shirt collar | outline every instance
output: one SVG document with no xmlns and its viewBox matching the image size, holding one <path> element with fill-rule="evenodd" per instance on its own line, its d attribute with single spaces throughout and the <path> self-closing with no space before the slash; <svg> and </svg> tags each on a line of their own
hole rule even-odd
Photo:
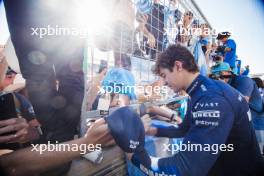
<svg viewBox="0 0 264 176">
<path fill-rule="evenodd" d="M 197 87 L 199 87 L 203 81 L 204 79 L 204 75 L 203 77 L 200 73 L 193 81 L 190 86 L 186 89 L 186 92 L 190 95 L 188 96 L 192 96 L 195 89 L 196 91 Z"/>
</svg>

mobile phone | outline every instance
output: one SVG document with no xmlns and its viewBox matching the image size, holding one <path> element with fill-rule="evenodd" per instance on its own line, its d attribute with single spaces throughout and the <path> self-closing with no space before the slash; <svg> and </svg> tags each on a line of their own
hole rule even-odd
<svg viewBox="0 0 264 176">
<path fill-rule="evenodd" d="M 100 73 L 106 68 L 108 68 L 108 62 L 104 60 L 101 60 L 100 63 L 98 73 Z"/>
<path fill-rule="evenodd" d="M 17 115 L 15 104 L 14 98 L 12 93 L 6 93 L 8 94 L 1 95 L 0 98 L 0 120 L 6 120 L 11 118 L 15 118 L 19 117 Z M 1 135 L 6 135 L 15 134 L 15 130 L 14 132 L 6 133 L 5 133 Z"/>
</svg>

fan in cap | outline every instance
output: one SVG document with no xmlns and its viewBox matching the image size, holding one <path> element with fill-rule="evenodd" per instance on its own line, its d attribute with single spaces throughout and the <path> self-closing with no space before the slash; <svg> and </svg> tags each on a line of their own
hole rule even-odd
<svg viewBox="0 0 264 176">
<path fill-rule="evenodd" d="M 228 63 L 224 62 L 219 62 L 221 63 L 216 64 L 218 65 L 212 66 L 211 71 L 212 74 L 219 74 L 224 71 L 231 71 L 231 69 Z"/>
<path fill-rule="evenodd" d="M 211 74 L 209 76 L 210 78 L 218 80 L 220 79 L 221 80 L 226 80 L 227 82 L 227 79 L 232 78 L 234 75 L 228 63 L 224 62 L 220 62 L 215 65 L 211 67 Z"/>
<path fill-rule="evenodd" d="M 109 71 L 102 82 L 102 88 L 108 92 L 111 93 L 124 94 L 128 96 L 129 96 L 130 100 L 132 100 L 136 99 L 135 90 L 134 91 L 135 81 L 134 77 L 131 72 L 125 69 L 121 68 L 114 68 L 110 70 Z"/>
<path fill-rule="evenodd" d="M 231 33 L 226 31 L 227 32 L 223 32 L 219 33 L 216 39 L 219 40 L 220 40 L 226 37 L 227 38 L 229 38 L 231 35 Z"/>
</svg>

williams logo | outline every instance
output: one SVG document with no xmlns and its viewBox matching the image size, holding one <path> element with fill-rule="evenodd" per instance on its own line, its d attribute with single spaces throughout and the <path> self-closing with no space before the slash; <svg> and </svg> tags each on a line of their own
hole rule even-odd
<svg viewBox="0 0 264 176">
<path fill-rule="evenodd" d="M 132 149 L 136 149 L 139 144 L 139 141 L 136 141 L 130 140 L 130 146 L 128 146 Z"/>
</svg>

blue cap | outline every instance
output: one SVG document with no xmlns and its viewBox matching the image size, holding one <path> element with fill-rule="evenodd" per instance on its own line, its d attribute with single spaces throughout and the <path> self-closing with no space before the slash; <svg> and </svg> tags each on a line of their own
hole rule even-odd
<svg viewBox="0 0 264 176">
<path fill-rule="evenodd" d="M 231 71 L 231 69 L 228 63 L 224 62 L 220 62 L 216 65 L 211 67 L 211 74 L 220 74 L 220 72 L 225 71 Z"/>
<path fill-rule="evenodd" d="M 135 81 L 134 77 L 131 72 L 125 69 L 121 68 L 114 68 L 110 70 L 109 70 L 106 75 L 103 81 L 102 82 L 102 88 L 108 92 L 109 93 L 116 93 L 128 95 L 131 100 L 136 99 L 135 90 Z"/>
<path fill-rule="evenodd" d="M 224 38 L 227 37 L 227 38 L 231 36 L 231 33 L 227 31 L 219 33 L 216 39 L 219 40 Z"/>
<path fill-rule="evenodd" d="M 108 116 L 104 118 L 107 123 L 111 133 L 117 145 L 124 151 L 128 153 L 131 153 L 140 152 L 144 150 L 145 137 L 145 132 L 143 124 L 138 114 L 131 108 L 127 106 L 126 107 L 122 107 L 116 110 Z"/>
</svg>

